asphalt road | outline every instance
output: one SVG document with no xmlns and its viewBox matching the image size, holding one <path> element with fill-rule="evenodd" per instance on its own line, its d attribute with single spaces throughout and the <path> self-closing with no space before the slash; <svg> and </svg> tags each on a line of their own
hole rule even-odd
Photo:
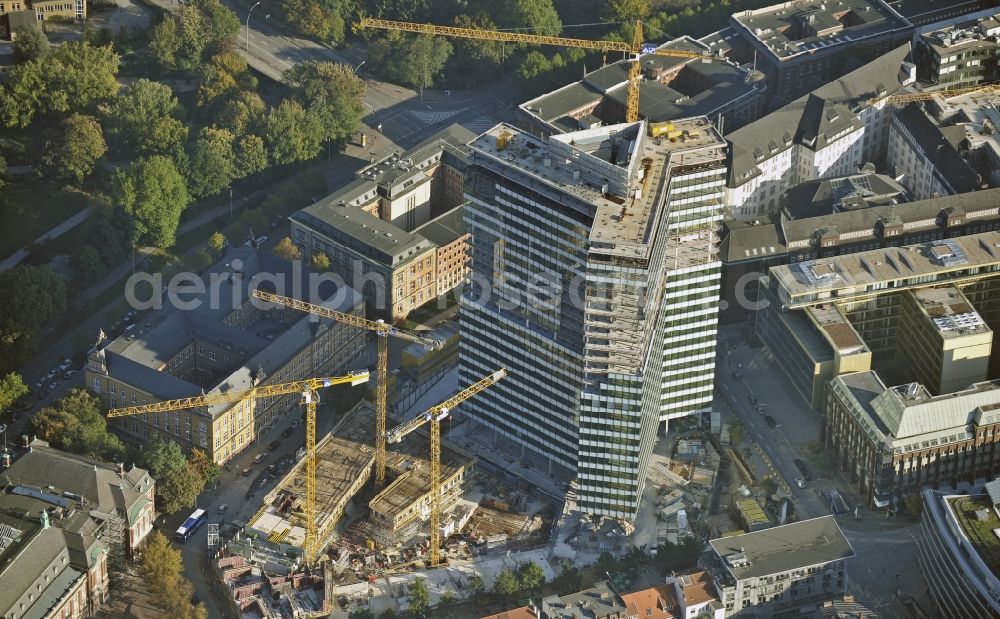
<svg viewBox="0 0 1000 619">
<path fill-rule="evenodd" d="M 798 453 L 785 434 L 786 424 L 808 424 L 813 421 L 818 440 L 818 426 L 812 418 L 816 413 L 798 410 L 779 386 L 769 382 L 781 378 L 773 375 L 779 369 L 764 366 L 750 348 L 738 338 L 731 337 L 721 346 L 717 364 L 716 389 L 743 424 L 745 438 L 752 442 L 768 457 L 790 492 L 800 519 L 815 517 L 831 513 L 816 491 L 823 485 L 823 480 L 815 479 L 804 489 L 798 487 L 794 481 L 802 475 L 794 463 Z M 776 428 L 770 428 L 749 399 L 752 395 L 765 407 L 765 412 L 775 418 L 778 424 Z M 816 479 L 816 471 L 810 471 Z"/>
</svg>

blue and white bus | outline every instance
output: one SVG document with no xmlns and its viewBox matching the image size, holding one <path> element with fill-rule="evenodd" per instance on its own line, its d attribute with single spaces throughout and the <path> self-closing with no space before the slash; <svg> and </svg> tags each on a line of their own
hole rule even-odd
<svg viewBox="0 0 1000 619">
<path fill-rule="evenodd" d="M 175 536 L 175 540 L 182 543 L 187 541 L 193 535 L 196 530 L 206 522 L 207 516 L 207 512 L 202 509 L 196 509 L 177 530 Z"/>
</svg>

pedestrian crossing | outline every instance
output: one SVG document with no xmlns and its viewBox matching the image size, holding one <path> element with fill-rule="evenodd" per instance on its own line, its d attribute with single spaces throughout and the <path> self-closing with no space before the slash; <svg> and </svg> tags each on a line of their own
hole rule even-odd
<svg viewBox="0 0 1000 619">
<path fill-rule="evenodd" d="M 460 113 L 463 110 L 454 110 L 450 111 L 442 111 L 438 112 L 432 111 L 412 111 L 411 114 L 424 124 L 431 125 L 437 124 L 443 122 Z"/>
<path fill-rule="evenodd" d="M 484 116 L 480 116 L 461 123 L 461 125 L 473 133 L 478 135 L 485 132 L 497 124 L 497 120 Z"/>
</svg>

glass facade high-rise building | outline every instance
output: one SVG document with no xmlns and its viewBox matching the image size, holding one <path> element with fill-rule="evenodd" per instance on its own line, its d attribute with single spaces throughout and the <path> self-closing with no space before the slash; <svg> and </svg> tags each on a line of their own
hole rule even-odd
<svg viewBox="0 0 1000 619">
<path fill-rule="evenodd" d="M 712 400 L 720 270 L 717 248 L 726 172 L 725 142 L 705 117 L 679 120 L 651 135 L 644 120 L 538 139 L 513 127 L 500 124 L 471 142 L 471 164 L 466 177 L 466 224 L 472 235 L 472 282 L 461 303 L 460 377 L 466 383 L 501 366 L 508 370 L 507 379 L 465 406 L 470 417 L 577 475 L 578 506 L 586 512 L 634 519 L 659 423 L 709 409 Z"/>
</svg>

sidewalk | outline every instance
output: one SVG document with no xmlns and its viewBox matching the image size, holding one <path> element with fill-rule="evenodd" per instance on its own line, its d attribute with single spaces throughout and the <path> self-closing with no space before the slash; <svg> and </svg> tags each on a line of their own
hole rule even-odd
<svg viewBox="0 0 1000 619">
<path fill-rule="evenodd" d="M 89 217 L 93 207 L 88 206 L 83 209 L 61 223 L 35 239 L 31 244 L 39 243 L 56 238 L 64 234 L 79 225 Z M 29 252 L 26 246 L 18 250 L 0 262 L 0 271 L 5 271 L 10 269 L 17 265 L 26 258 Z"/>
</svg>

